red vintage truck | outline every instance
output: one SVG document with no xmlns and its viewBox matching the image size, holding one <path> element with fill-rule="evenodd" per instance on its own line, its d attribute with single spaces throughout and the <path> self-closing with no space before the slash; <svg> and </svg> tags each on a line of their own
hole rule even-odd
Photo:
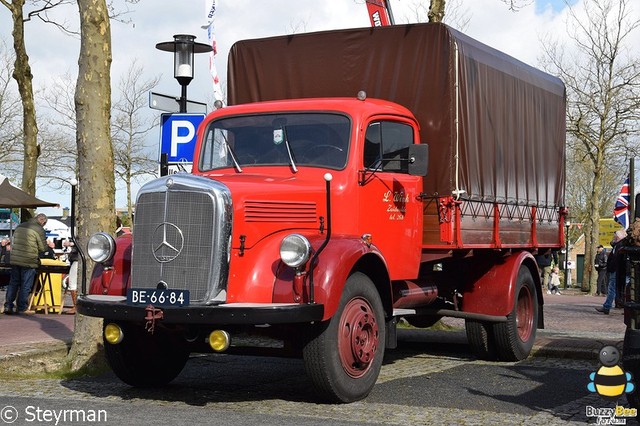
<svg viewBox="0 0 640 426">
<path fill-rule="evenodd" d="M 104 318 L 105 352 L 114 372 L 132 386 L 160 385 L 171 381 L 182 369 L 191 353 L 233 350 L 235 336 L 267 336 L 282 342 L 282 350 L 301 356 L 319 395 L 329 401 L 350 402 L 366 397 L 376 382 L 386 349 L 396 347 L 396 321 L 402 317 L 412 325 L 426 328 L 444 316 L 464 318 L 470 347 L 479 358 L 517 361 L 529 356 L 538 328 L 543 327 L 543 294 L 534 254 L 564 245 L 565 90 L 562 82 L 441 24 L 421 24 L 312 33 L 237 42 L 228 56 L 228 106 L 210 113 L 200 127 L 192 174 L 168 175 L 145 184 L 138 194 L 133 234 L 116 240 L 102 232 L 90 238 L 88 253 L 97 263 L 87 293 L 78 299 L 79 313 Z"/>
</svg>

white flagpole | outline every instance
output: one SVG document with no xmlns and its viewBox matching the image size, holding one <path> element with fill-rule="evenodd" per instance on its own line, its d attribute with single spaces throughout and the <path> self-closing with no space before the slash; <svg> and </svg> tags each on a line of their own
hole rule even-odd
<svg viewBox="0 0 640 426">
<path fill-rule="evenodd" d="M 209 68 L 212 79 L 214 96 L 215 100 L 224 101 L 224 95 L 223 95 L 220 82 L 215 64 L 215 60 L 217 53 L 217 46 L 214 31 L 214 24 L 217 5 L 217 0 L 205 0 L 205 12 L 206 24 L 203 28 L 207 28 L 208 41 L 212 48 L 212 50 L 209 55 Z"/>
</svg>

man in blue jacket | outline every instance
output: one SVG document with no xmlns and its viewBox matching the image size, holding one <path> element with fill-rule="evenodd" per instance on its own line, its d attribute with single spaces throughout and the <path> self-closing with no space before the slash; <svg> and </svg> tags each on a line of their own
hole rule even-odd
<svg viewBox="0 0 640 426">
<path fill-rule="evenodd" d="M 622 230 L 618 230 L 614 234 L 613 240 L 611 242 L 612 250 L 607 259 L 607 267 L 608 283 L 607 296 L 602 307 L 595 307 L 596 311 L 600 312 L 606 315 L 608 315 L 613 305 L 616 298 L 617 286 L 618 288 L 617 280 L 620 279 L 624 280 L 624 277 L 618 277 L 617 274 L 619 259 L 620 256 L 619 251 L 620 247 L 628 244 L 628 239 L 626 236 L 626 232 Z"/>
<path fill-rule="evenodd" d="M 45 250 L 46 246 L 46 240 L 44 228 L 43 228 L 47 221 L 47 216 L 41 213 L 35 217 L 19 225 L 14 232 L 10 261 L 11 269 L 11 276 L 9 284 L 7 287 L 4 309 L 4 314 L 23 314 L 27 313 L 29 296 L 35 279 L 36 271 L 40 265 L 39 254 Z M 14 301 L 17 305 L 17 311 L 14 312 Z"/>
</svg>

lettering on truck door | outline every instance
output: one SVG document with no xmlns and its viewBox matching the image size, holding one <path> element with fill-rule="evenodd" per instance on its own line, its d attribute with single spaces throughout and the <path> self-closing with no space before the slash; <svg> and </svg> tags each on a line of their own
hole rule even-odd
<svg viewBox="0 0 640 426">
<path fill-rule="evenodd" d="M 386 258 L 392 279 L 416 278 L 421 253 L 422 219 L 422 203 L 417 199 L 422 187 L 422 178 L 408 175 L 408 156 L 409 146 L 415 142 L 414 128 L 408 123 L 390 120 L 377 120 L 369 123 L 366 130 L 363 154 L 364 177 L 360 189 L 359 205 L 360 228 L 363 234 L 368 233 L 372 235 L 373 244 L 379 248 Z"/>
</svg>

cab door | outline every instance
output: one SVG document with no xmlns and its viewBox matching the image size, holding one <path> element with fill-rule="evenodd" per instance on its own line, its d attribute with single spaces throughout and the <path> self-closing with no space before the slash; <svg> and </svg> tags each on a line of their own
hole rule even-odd
<svg viewBox="0 0 640 426">
<path fill-rule="evenodd" d="M 422 216 L 422 204 L 419 198 L 422 188 L 422 177 L 409 175 L 409 147 L 418 140 L 416 126 L 408 121 L 401 121 L 396 118 L 379 118 L 370 121 L 366 127 L 359 189 L 360 233 L 371 235 L 373 244 L 382 252 L 387 262 L 392 280 L 417 278 L 421 256 Z"/>
</svg>

